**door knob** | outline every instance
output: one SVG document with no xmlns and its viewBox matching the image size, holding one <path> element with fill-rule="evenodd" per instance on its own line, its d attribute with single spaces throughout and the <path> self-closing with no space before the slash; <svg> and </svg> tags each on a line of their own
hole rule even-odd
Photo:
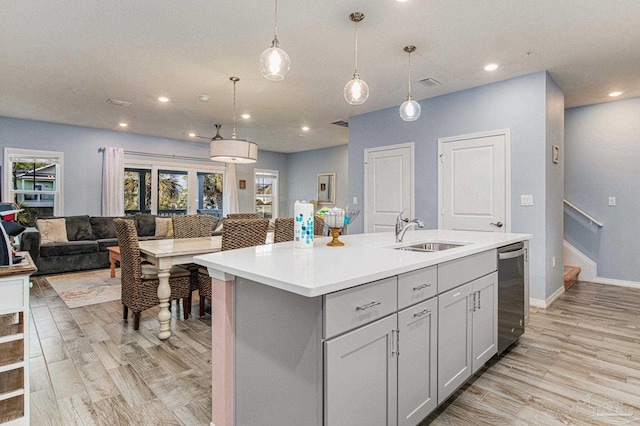
<svg viewBox="0 0 640 426">
<path fill-rule="evenodd" d="M 499 222 L 495 223 L 491 223 L 489 224 L 495 226 L 499 228 L 503 227 L 503 223 L 499 221 Z"/>
</svg>

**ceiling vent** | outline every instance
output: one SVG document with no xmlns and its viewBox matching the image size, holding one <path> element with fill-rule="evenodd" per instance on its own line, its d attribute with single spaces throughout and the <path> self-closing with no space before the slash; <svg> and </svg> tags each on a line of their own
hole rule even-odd
<svg viewBox="0 0 640 426">
<path fill-rule="evenodd" d="M 128 107 L 132 105 L 132 102 L 114 99 L 113 98 L 109 98 L 108 100 L 107 98 L 107 103 L 115 105 L 124 107 Z"/>
<path fill-rule="evenodd" d="M 343 127 L 348 128 L 348 121 L 340 120 L 335 121 L 330 123 L 331 124 Z"/>
<path fill-rule="evenodd" d="M 426 78 L 418 81 L 420 83 L 428 87 L 431 87 L 436 86 L 441 84 L 440 82 L 432 78 Z"/>
</svg>

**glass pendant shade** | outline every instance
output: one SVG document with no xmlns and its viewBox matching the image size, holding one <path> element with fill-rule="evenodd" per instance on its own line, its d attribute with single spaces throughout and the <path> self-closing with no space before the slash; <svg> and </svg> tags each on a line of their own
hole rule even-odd
<svg viewBox="0 0 640 426">
<path fill-rule="evenodd" d="M 277 40 L 274 40 L 274 44 L 270 47 L 263 51 L 259 59 L 260 70 L 264 77 L 273 81 L 279 81 L 283 80 L 289 71 L 291 63 L 288 54 L 282 49 L 278 47 Z"/>
<path fill-rule="evenodd" d="M 410 97 L 400 106 L 399 111 L 400 117 L 405 121 L 415 121 L 420 117 L 421 113 L 421 107 L 419 103 L 414 100 Z"/>
<path fill-rule="evenodd" d="M 369 95 L 369 88 L 366 82 L 360 78 L 356 73 L 353 79 L 346 84 L 344 88 L 344 95 L 345 99 L 349 104 L 354 105 L 359 105 L 364 103 L 367 99 Z"/>
</svg>

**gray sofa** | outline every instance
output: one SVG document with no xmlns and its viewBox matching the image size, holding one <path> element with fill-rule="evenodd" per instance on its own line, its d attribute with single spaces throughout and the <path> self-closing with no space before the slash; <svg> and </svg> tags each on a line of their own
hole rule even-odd
<svg viewBox="0 0 640 426">
<path fill-rule="evenodd" d="M 38 267 L 38 275 L 103 268 L 109 267 L 107 247 L 118 245 L 113 221 L 114 217 L 91 217 L 87 215 L 81 216 L 70 216 L 64 217 L 68 242 L 41 244 L 40 232 L 35 228 L 28 228 L 20 237 L 20 251 L 28 251 Z M 145 214 L 138 214 L 134 216 L 125 216 L 124 218 L 135 221 L 139 240 L 160 239 L 167 237 L 155 237 L 155 215 Z"/>
</svg>

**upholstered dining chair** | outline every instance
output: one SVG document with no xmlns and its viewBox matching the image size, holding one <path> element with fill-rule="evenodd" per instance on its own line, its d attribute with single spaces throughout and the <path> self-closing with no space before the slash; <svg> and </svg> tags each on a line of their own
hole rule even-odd
<svg viewBox="0 0 640 426">
<path fill-rule="evenodd" d="M 139 330 L 140 316 L 141 312 L 159 304 L 157 293 L 159 283 L 157 267 L 150 265 L 142 265 L 136 228 L 134 222 L 130 220 L 115 218 L 114 223 L 121 256 L 121 302 L 123 306 L 123 319 L 127 322 L 129 308 L 134 312 L 134 330 Z M 190 288 L 190 273 L 186 269 L 175 266 L 171 268 L 169 282 L 171 289 L 171 295 L 170 300 L 183 299 L 183 307 L 185 318 L 190 308 L 187 304 L 191 293 Z"/>
<path fill-rule="evenodd" d="M 274 243 L 284 242 L 289 241 L 293 241 L 294 237 L 294 217 L 287 217 L 285 218 L 276 218 L 274 222 L 275 226 L 274 231 Z"/>
<path fill-rule="evenodd" d="M 260 218 L 258 213 L 231 213 L 227 214 L 227 219 L 258 219 Z"/>
<path fill-rule="evenodd" d="M 265 244 L 268 230 L 269 219 L 227 219 L 224 223 L 222 235 L 222 251 L 237 249 L 261 245 Z M 204 315 L 205 299 L 211 300 L 212 290 L 212 282 L 210 277 L 206 268 L 201 267 L 198 274 L 199 282 L 200 312 L 201 317 Z"/>
<path fill-rule="evenodd" d="M 211 237 L 213 229 L 214 219 L 211 215 L 196 214 L 194 215 L 177 215 L 172 217 L 173 230 L 175 239 L 187 238 Z M 199 286 L 198 270 L 200 266 L 194 263 L 182 265 L 182 267 L 190 271 L 190 278 L 191 292 L 189 296 L 189 308 L 191 308 L 192 295 L 193 291 L 198 290 Z M 192 312 L 186 312 L 187 317 Z"/>
</svg>

